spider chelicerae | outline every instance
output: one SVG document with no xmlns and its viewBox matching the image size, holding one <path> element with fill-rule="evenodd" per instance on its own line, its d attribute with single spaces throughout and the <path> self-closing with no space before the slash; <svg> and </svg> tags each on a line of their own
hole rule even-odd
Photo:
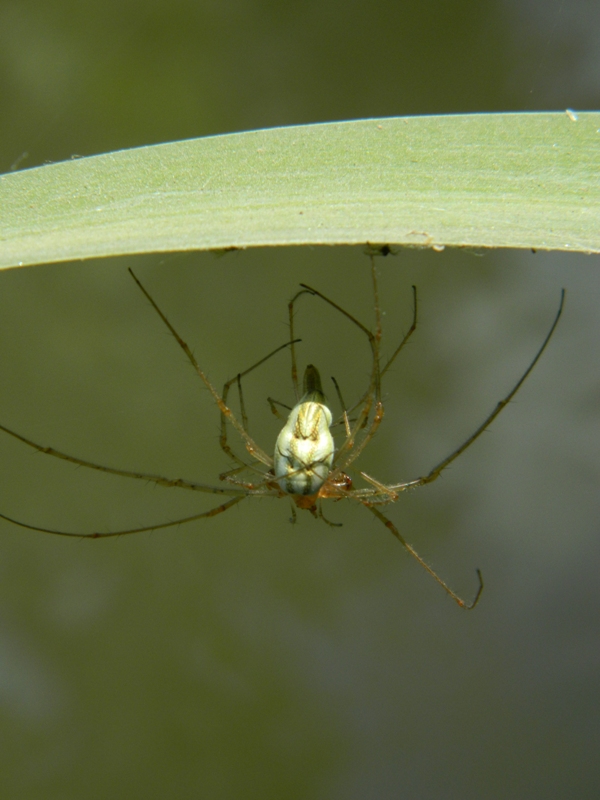
<svg viewBox="0 0 600 800">
<path fill-rule="evenodd" d="M 324 500 L 351 500 L 363 506 L 379 520 L 461 608 L 472 609 L 479 600 L 484 585 L 478 569 L 478 587 L 473 600 L 467 603 L 424 561 L 400 533 L 392 521 L 382 513 L 381 507 L 397 501 L 404 491 L 431 483 L 476 440 L 511 400 L 529 375 L 545 349 L 558 323 L 564 304 L 564 289 L 561 294 L 560 305 L 550 329 L 532 361 L 514 386 L 470 436 L 426 474 L 411 480 L 389 484 L 360 471 L 363 485 L 356 488 L 348 471 L 375 434 L 384 416 L 380 382 L 417 328 L 417 294 L 414 286 L 412 325 L 389 359 L 381 364 L 380 347 L 382 332 L 375 254 L 386 255 L 389 249 L 370 250 L 370 266 L 375 312 L 374 330 L 370 329 L 331 299 L 304 283 L 289 303 L 289 340 L 225 384 L 220 394 L 212 384 L 187 345 L 133 272 L 129 270 L 136 283 L 184 352 L 220 410 L 220 446 L 236 466 L 219 476 L 223 485 L 214 486 L 156 475 L 119 469 L 91 462 L 39 444 L 1 424 L 0 430 L 39 451 L 78 465 L 119 476 L 138 479 L 158 485 L 217 495 L 228 499 L 207 511 L 180 519 L 127 530 L 83 533 L 58 530 L 33 525 L 0 513 L 1 518 L 21 527 L 36 531 L 80 538 L 104 538 L 166 528 L 217 515 L 251 497 L 290 498 L 294 520 L 298 509 L 305 510 L 330 525 L 337 525 L 326 518 L 321 507 Z M 342 410 L 338 423 L 344 427 L 345 438 L 337 450 L 330 430 L 334 420 L 326 401 L 317 367 L 311 364 L 306 367 L 300 392 L 295 345 L 294 314 L 296 304 L 303 295 L 315 297 L 327 304 L 360 330 L 368 340 L 372 356 L 369 385 L 363 395 L 350 407 L 345 406 L 338 383 L 332 379 Z M 261 448 L 249 434 L 242 389 L 242 379 L 284 348 L 289 348 L 296 403 L 291 410 L 268 397 L 272 413 L 286 421 L 276 442 L 273 457 Z M 243 458 L 234 451 L 229 439 L 230 428 L 235 429 L 247 452 Z M 238 390 L 240 413 L 236 416 L 228 404 L 229 393 L 234 384 Z M 286 419 L 280 410 L 282 406 L 290 412 Z"/>
</svg>

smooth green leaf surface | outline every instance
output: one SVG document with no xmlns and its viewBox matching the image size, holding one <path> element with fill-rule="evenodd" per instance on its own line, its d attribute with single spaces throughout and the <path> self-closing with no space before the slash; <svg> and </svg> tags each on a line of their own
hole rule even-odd
<svg viewBox="0 0 600 800">
<path fill-rule="evenodd" d="M 199 250 L 269 245 L 387 243 L 422 246 L 515 247 L 600 252 L 600 113 L 559 112 L 389 118 L 271 129 L 192 140 L 111 153 L 0 176 L 0 268 L 102 256 L 177 250 Z"/>
</svg>

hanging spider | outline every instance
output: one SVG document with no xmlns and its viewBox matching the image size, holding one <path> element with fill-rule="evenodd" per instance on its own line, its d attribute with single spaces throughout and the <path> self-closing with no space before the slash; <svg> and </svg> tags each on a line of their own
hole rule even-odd
<svg viewBox="0 0 600 800">
<path fill-rule="evenodd" d="M 0 430 L 39 451 L 81 466 L 120 476 L 139 479 L 166 487 L 175 487 L 230 498 L 208 511 L 165 523 L 111 532 L 76 533 L 35 526 L 0 513 L 1 518 L 27 529 L 60 535 L 87 538 L 104 538 L 165 528 L 220 514 L 249 497 L 291 498 L 294 518 L 299 508 L 334 526 L 323 514 L 322 503 L 326 500 L 352 500 L 360 504 L 384 524 L 406 549 L 460 607 L 471 610 L 479 600 L 483 587 L 481 573 L 477 569 L 478 586 L 474 599 L 468 603 L 456 594 L 418 554 L 379 508 L 397 501 L 402 492 L 431 483 L 476 440 L 511 400 L 534 368 L 551 338 L 562 312 L 565 294 L 563 289 L 558 310 L 549 331 L 533 359 L 518 381 L 481 424 L 464 442 L 423 476 L 408 481 L 386 484 L 360 471 L 365 485 L 356 489 L 347 471 L 376 433 L 384 414 L 381 392 L 381 381 L 415 330 L 417 323 L 417 294 L 413 286 L 413 315 L 411 327 L 383 367 L 380 362 L 381 320 L 376 269 L 373 256 L 380 252 L 371 247 L 371 278 L 374 298 L 375 326 L 373 332 L 339 305 L 316 289 L 304 284 L 288 304 L 290 340 L 226 383 L 220 394 L 206 376 L 191 351 L 131 269 L 130 274 L 184 352 L 220 410 L 221 423 L 220 446 L 236 466 L 220 476 L 223 486 L 214 486 L 103 466 L 41 445 L 0 424 Z M 369 386 L 358 401 L 349 408 L 345 407 L 337 382 L 332 378 L 342 409 L 340 420 L 345 430 L 344 442 L 336 450 L 331 432 L 332 414 L 327 405 L 318 370 L 312 364 L 305 368 L 302 393 L 299 386 L 294 333 L 294 313 L 296 304 L 303 295 L 316 297 L 337 311 L 361 331 L 368 340 L 372 355 Z M 241 380 L 285 347 L 291 351 L 292 379 L 297 401 L 277 438 L 273 457 L 264 451 L 249 434 Z M 247 455 L 243 458 L 236 454 L 229 443 L 229 426 L 234 428 L 244 444 Z M 235 383 L 238 389 L 240 405 L 239 419 L 228 405 L 229 391 Z M 277 402 L 269 398 L 271 411 L 282 418 Z"/>
</svg>

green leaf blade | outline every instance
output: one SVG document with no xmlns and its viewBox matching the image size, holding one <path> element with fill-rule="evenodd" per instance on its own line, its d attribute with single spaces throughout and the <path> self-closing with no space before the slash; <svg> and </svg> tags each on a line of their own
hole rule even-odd
<svg viewBox="0 0 600 800">
<path fill-rule="evenodd" d="M 275 245 L 387 243 L 414 246 L 511 247 L 600 252 L 600 112 L 587 112 L 576 115 L 556 112 L 377 119 L 253 131 L 140 148 L 66 162 L 0 176 L 0 268 L 123 254 Z"/>
</svg>

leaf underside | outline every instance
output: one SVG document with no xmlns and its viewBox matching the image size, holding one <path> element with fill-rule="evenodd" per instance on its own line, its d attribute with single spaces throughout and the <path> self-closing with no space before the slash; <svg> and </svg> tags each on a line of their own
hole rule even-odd
<svg viewBox="0 0 600 800">
<path fill-rule="evenodd" d="M 126 150 L 0 175 L 0 264 L 2 268 L 124 254 L 302 244 L 321 245 L 373 243 L 431 247 L 503 247 L 600 252 L 600 112 L 557 112 L 386 118 L 251 131 Z"/>
</svg>

